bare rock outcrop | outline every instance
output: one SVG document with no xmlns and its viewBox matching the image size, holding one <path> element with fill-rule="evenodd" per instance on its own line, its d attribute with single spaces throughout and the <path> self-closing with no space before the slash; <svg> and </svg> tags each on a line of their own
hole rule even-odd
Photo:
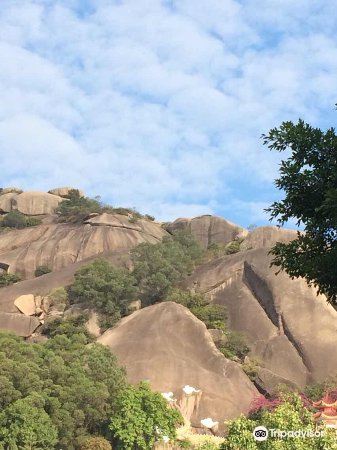
<svg viewBox="0 0 337 450">
<path fill-rule="evenodd" d="M 251 231 L 247 236 L 241 248 L 247 249 L 256 248 L 269 248 L 273 246 L 276 242 L 280 242 L 287 243 L 297 238 L 297 230 L 286 229 L 274 226 L 261 226 L 263 227 L 258 227 Z"/>
<path fill-rule="evenodd" d="M 14 192 L 10 192 L 0 195 L 0 212 L 5 213 L 12 211 L 12 201 L 18 194 Z"/>
<path fill-rule="evenodd" d="M 30 337 L 40 324 L 40 322 L 38 318 L 34 316 L 27 316 L 23 314 L 18 313 L 14 313 L 0 312 L 0 330 L 13 332 L 14 331 L 16 335 L 23 337 Z"/>
<path fill-rule="evenodd" d="M 20 312 L 27 316 L 31 316 L 36 314 L 36 309 L 35 298 L 33 294 L 25 294 L 27 295 L 22 295 L 15 299 L 14 304 L 18 309 Z"/>
<path fill-rule="evenodd" d="M 270 267 L 271 258 L 268 247 L 253 250 L 242 252 L 213 261 L 198 268 L 186 283 L 186 287 L 205 293 L 212 302 L 222 304 L 227 307 L 230 328 L 244 334 L 251 347 L 251 356 L 260 361 L 262 366 L 270 371 L 264 373 L 264 383 L 268 384 L 268 379 L 271 380 L 271 390 L 276 376 L 302 388 L 307 382 L 320 381 L 337 374 L 337 354 L 334 350 L 337 336 L 337 313 L 333 307 L 328 304 L 324 296 L 317 296 L 315 289 L 309 287 L 303 279 L 292 280 L 284 271 L 275 276 L 276 268 Z"/>
<path fill-rule="evenodd" d="M 186 230 L 191 232 L 199 243 L 201 244 L 203 248 L 206 248 L 212 244 L 225 244 L 230 242 L 237 238 L 242 238 L 249 234 L 247 230 L 224 219 L 216 216 L 208 215 L 205 215 L 193 218 L 180 218 L 169 224 L 166 228 L 170 233 L 180 230 Z"/>
<path fill-rule="evenodd" d="M 121 320 L 116 327 L 105 332 L 97 341 L 102 344 L 107 345 L 118 358 L 120 364 L 126 367 L 129 381 L 135 383 L 144 380 L 149 380 L 153 389 L 160 392 L 172 392 L 177 396 L 185 385 L 190 385 L 202 391 L 202 397 L 198 406 L 193 412 L 191 419 L 192 425 L 200 426 L 200 420 L 209 417 L 215 418 L 221 423 L 226 419 L 235 417 L 248 411 L 251 402 L 257 392 L 254 386 L 238 364 L 228 360 L 217 350 L 205 325 L 199 320 L 186 308 L 173 302 L 163 302 L 140 310 Z"/>
<path fill-rule="evenodd" d="M 70 191 L 76 190 L 78 191 L 80 196 L 82 197 L 84 196 L 84 192 L 75 188 L 69 187 L 58 187 L 60 188 L 55 188 L 48 191 L 49 194 L 51 194 L 65 198 L 69 197 Z"/>
<path fill-rule="evenodd" d="M 35 269 L 39 266 L 45 265 L 56 271 L 76 262 L 95 256 L 99 256 L 105 252 L 124 252 L 143 242 L 157 243 L 168 233 L 158 224 L 144 220 L 138 220 L 135 224 L 129 223 L 125 215 L 123 220 L 117 214 L 117 217 L 112 216 L 107 222 L 104 218 L 101 225 L 99 215 L 95 224 L 81 224 L 49 223 L 20 230 L 15 230 L 0 234 L 0 262 L 9 265 L 9 272 L 19 274 L 24 278 L 30 278 L 34 276 Z M 110 220 L 113 225 L 107 225 Z M 57 198 L 51 194 L 47 195 Z"/>
<path fill-rule="evenodd" d="M 35 191 L 19 193 L 15 191 L 0 194 L 0 212 L 7 213 L 11 211 L 16 210 L 28 216 L 45 215 L 53 214 L 58 205 L 63 199 L 62 197 L 42 192 L 35 192 Z"/>
<path fill-rule="evenodd" d="M 47 193 L 41 192 L 29 191 L 31 192 L 24 192 L 12 198 L 12 209 L 16 209 L 22 213 L 26 215 L 44 215 L 53 214 L 55 210 L 59 204 L 63 199 L 61 197 Z"/>
</svg>

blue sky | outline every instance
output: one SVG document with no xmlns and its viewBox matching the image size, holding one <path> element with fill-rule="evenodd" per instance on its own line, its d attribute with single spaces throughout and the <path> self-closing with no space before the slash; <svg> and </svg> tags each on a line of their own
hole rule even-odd
<svg viewBox="0 0 337 450">
<path fill-rule="evenodd" d="M 334 105 L 337 101 L 337 14 L 334 1 L 282 0 L 118 0 L 2 0 L 0 14 L 0 140 L 1 186 L 15 185 L 28 190 L 44 190 L 63 185 L 79 186 L 90 196 L 101 195 L 103 200 L 114 205 L 131 206 L 165 220 L 208 213 L 217 214 L 243 225 L 268 223 L 263 209 L 279 196 L 272 183 L 277 174 L 279 157 L 262 146 L 260 135 L 285 120 L 296 120 L 300 117 L 317 126 L 328 127 L 337 123 Z"/>
</svg>

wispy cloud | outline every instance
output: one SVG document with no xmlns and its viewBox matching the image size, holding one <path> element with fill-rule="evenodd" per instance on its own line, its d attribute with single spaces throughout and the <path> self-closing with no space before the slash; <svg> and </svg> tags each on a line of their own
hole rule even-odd
<svg viewBox="0 0 337 450">
<path fill-rule="evenodd" d="M 334 120 L 333 108 L 337 95 L 337 44 L 335 38 L 337 15 L 332 2 L 246 0 L 178 0 L 127 0 L 123 1 L 91 0 L 2 0 L 0 14 L 0 57 L 3 65 L 0 74 L 0 148 L 2 184 L 18 184 L 25 188 L 46 189 L 65 184 L 80 186 L 91 195 L 100 194 L 109 203 L 134 206 L 165 220 L 184 215 L 188 216 L 211 212 L 226 215 L 230 219 L 246 225 L 253 222 L 264 223 L 266 219 L 263 209 L 276 195 L 272 182 L 277 172 L 277 157 L 261 147 L 260 135 L 283 120 L 296 119 L 300 116 L 319 125 L 326 126 Z"/>
</svg>

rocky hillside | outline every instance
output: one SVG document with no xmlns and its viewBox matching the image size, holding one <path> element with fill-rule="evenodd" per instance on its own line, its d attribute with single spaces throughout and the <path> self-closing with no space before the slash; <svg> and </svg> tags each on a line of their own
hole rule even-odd
<svg viewBox="0 0 337 450">
<path fill-rule="evenodd" d="M 249 347 L 245 362 L 228 360 L 215 346 L 216 334 L 210 330 L 186 308 L 174 302 L 165 302 L 142 308 L 139 301 L 134 302 L 132 313 L 102 334 L 96 313 L 91 311 L 86 325 L 102 344 L 107 345 L 125 367 L 130 381 L 149 380 L 153 388 L 161 392 L 173 392 L 177 397 L 186 384 L 203 393 L 200 399 L 188 413 L 195 427 L 207 416 L 220 422 L 248 411 L 251 402 L 258 392 L 271 393 L 282 383 L 302 389 L 309 383 L 322 380 L 337 372 L 337 358 L 334 348 L 337 331 L 337 312 L 320 296 L 302 280 L 292 280 L 284 273 L 275 276 L 275 269 L 270 267 L 269 249 L 277 241 L 288 241 L 296 237 L 296 231 L 261 226 L 250 232 L 221 218 L 207 215 L 190 219 L 179 219 L 165 226 L 146 217 L 134 217 L 130 212 L 116 213 L 111 209 L 90 214 L 78 221 L 62 221 L 57 207 L 69 199 L 70 188 L 53 189 L 47 193 L 22 191 L 10 187 L 0 192 L 0 208 L 3 220 L 13 212 L 39 219 L 30 226 L 17 229 L 3 227 L 0 233 L 0 266 L 3 273 L 19 275 L 22 280 L 0 289 L 0 329 L 11 331 L 22 337 L 35 340 L 44 338 L 40 332 L 44 323 L 54 318 L 74 317 L 82 307 L 75 305 L 59 311 L 48 297 L 54 289 L 70 285 L 78 268 L 99 257 L 107 260 L 117 267 L 131 268 L 129 254 L 131 249 L 144 242 L 154 244 L 178 230 L 189 231 L 205 250 L 213 252 L 179 286 L 205 295 L 211 305 L 225 305 L 228 317 L 226 325 L 232 331 L 243 335 Z M 243 369 L 248 365 L 254 365 L 255 377 L 249 379 Z M 49 273 L 36 277 L 36 270 L 47 266 Z"/>
</svg>

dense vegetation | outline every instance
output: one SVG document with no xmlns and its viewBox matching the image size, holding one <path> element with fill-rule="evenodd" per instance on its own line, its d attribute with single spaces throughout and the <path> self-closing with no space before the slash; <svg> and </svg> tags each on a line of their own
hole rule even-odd
<svg viewBox="0 0 337 450">
<path fill-rule="evenodd" d="M 161 243 L 155 244 L 144 243 L 137 246 L 132 252 L 132 258 L 134 266 L 133 274 L 137 282 L 140 297 L 144 306 L 149 305 L 164 299 L 171 288 L 181 281 L 189 274 L 190 274 L 203 255 L 203 251 L 191 234 L 184 232 L 177 232 L 172 236 L 164 237 Z"/>
<path fill-rule="evenodd" d="M 104 439 L 113 443 L 114 448 L 134 448 L 132 443 L 137 442 L 138 450 L 150 450 L 154 438 L 161 439 L 157 434 L 157 428 L 174 438 L 175 428 L 181 420 L 180 415 L 171 411 L 161 397 L 151 391 L 147 386 L 131 387 L 126 383 L 124 371 L 118 367 L 116 360 L 108 348 L 95 344 L 87 347 L 88 339 L 82 334 L 75 334 L 70 338 L 64 335 L 58 335 L 43 344 L 31 344 L 9 334 L 0 333 L 0 449 L 38 449 L 43 450 L 88 448 L 88 436 L 94 438 L 103 445 L 96 448 L 109 448 L 103 446 Z M 127 436 L 123 435 L 124 423 L 127 427 Z M 126 440 L 132 447 L 123 445 Z"/>
<path fill-rule="evenodd" d="M 34 217 L 29 217 L 18 211 L 12 211 L 0 218 L 0 229 L 22 229 L 28 227 L 35 226 L 41 224 L 41 219 Z"/>
<path fill-rule="evenodd" d="M 263 136 L 265 144 L 272 150 L 289 153 L 289 157 L 281 162 L 279 178 L 275 182 L 276 186 L 284 193 L 284 199 L 274 202 L 268 209 L 272 219 L 276 219 L 281 226 L 289 220 L 296 220 L 298 224 L 304 226 L 305 233 L 298 234 L 298 238 L 289 243 L 277 243 L 273 249 L 274 259 L 273 263 L 282 269 L 286 270 L 291 277 L 304 277 L 308 283 L 315 285 L 321 293 L 325 293 L 331 302 L 336 302 L 337 298 L 337 149 L 337 137 L 333 128 L 324 132 L 318 128 L 314 128 L 300 120 L 296 125 L 291 122 L 283 122 L 280 127 L 270 130 L 268 135 Z"/>
<path fill-rule="evenodd" d="M 75 275 L 75 280 L 68 290 L 70 304 L 81 303 L 84 307 L 88 307 L 93 309 L 100 313 L 103 323 L 103 329 L 111 326 L 118 320 L 128 312 L 128 305 L 135 298 L 137 291 L 135 284 L 135 278 L 125 269 L 116 267 L 103 260 L 98 260 L 89 265 L 82 267 Z"/>
<path fill-rule="evenodd" d="M 143 449 L 147 449 L 152 450 L 156 441 L 167 439 L 174 440 L 176 436 L 176 427 L 184 422 L 180 414 L 176 409 L 169 408 L 167 402 L 161 394 L 152 392 L 147 382 L 142 382 L 137 387 L 129 386 L 120 392 L 116 399 L 115 407 L 118 412 L 112 419 L 110 425 L 110 429 L 118 442 L 118 447 L 124 450 Z"/>
<path fill-rule="evenodd" d="M 69 193 L 66 199 L 61 202 L 55 212 L 58 214 L 61 221 L 70 222 L 81 222 L 91 214 L 95 213 L 100 214 L 104 213 L 119 214 L 129 216 L 130 222 L 134 222 L 143 217 L 149 220 L 154 220 L 154 217 L 148 215 L 142 216 L 139 212 L 132 208 L 123 208 L 119 207 L 115 208 L 111 206 L 102 203 L 99 197 L 92 198 L 81 196 L 78 190 L 74 189 L 69 191 Z"/>
</svg>

